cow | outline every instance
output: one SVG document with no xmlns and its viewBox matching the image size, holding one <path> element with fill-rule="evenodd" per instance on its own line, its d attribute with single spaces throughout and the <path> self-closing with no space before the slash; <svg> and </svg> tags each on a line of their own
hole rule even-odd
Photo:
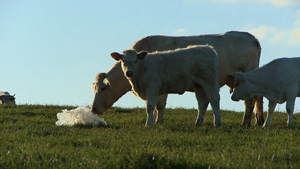
<svg viewBox="0 0 300 169">
<path fill-rule="evenodd" d="M 146 101 L 147 119 L 146 126 L 153 125 L 154 121 L 153 113 L 157 104 L 158 98 L 160 95 L 172 93 L 182 94 L 186 91 L 196 92 L 195 93 L 198 103 L 198 116 L 196 121 L 196 125 L 199 126 L 203 124 L 203 119 L 204 117 L 202 113 L 206 111 L 206 104 L 210 102 L 214 112 L 214 122 L 215 126 L 220 126 L 221 122 L 219 106 L 219 100 L 218 67 L 218 56 L 212 46 L 206 45 L 200 45 L 196 46 L 189 46 L 185 48 L 161 52 L 148 53 L 145 51 L 138 52 L 133 49 L 126 50 L 121 54 L 115 52 L 110 55 L 117 61 L 121 61 L 124 74 L 127 78 L 132 86 L 132 90 L 136 96 Z"/>
<path fill-rule="evenodd" d="M 293 117 L 294 105 L 296 97 L 300 97 L 300 57 L 295 58 L 284 58 L 276 59 L 265 65 L 257 69 L 250 72 L 242 73 L 237 71 L 235 78 L 235 88 L 232 95 L 231 99 L 235 101 L 244 100 L 251 98 L 254 96 L 264 96 L 269 100 L 268 109 L 267 119 L 262 127 L 268 127 L 271 123 L 271 118 L 277 103 L 281 104 L 286 102 L 286 110 L 288 114 L 288 126 L 293 125 Z"/>
<path fill-rule="evenodd" d="M 16 95 L 11 95 L 7 92 L 0 92 L 0 104 L 15 104 L 15 97 L 14 96 Z"/>
<path fill-rule="evenodd" d="M 148 36 L 137 41 L 131 48 L 139 52 L 143 50 L 148 52 L 172 50 L 179 48 L 184 48 L 190 45 L 204 45 L 208 44 L 214 47 L 214 48 L 218 54 L 219 72 L 219 87 L 226 85 L 230 88 L 230 92 L 232 92 L 234 85 L 234 77 L 236 72 L 247 72 L 252 70 L 258 68 L 259 64 L 261 49 L 259 41 L 252 35 L 246 32 L 231 31 L 221 34 L 217 34 L 193 36 L 172 36 L 156 35 Z M 116 62 L 107 73 L 98 73 L 95 78 L 95 83 L 91 84 L 93 89 L 99 89 L 95 93 L 93 102 L 91 108 L 93 113 L 101 114 L 110 108 L 118 99 L 132 89 L 129 82 L 123 74 L 120 62 Z M 251 118 L 254 106 L 255 104 L 256 119 L 255 124 L 262 125 L 264 121 L 262 110 L 263 110 L 262 97 L 255 97 L 245 101 L 245 110 L 242 125 L 251 125 Z M 163 113 L 166 105 L 167 95 L 166 93 L 165 95 L 161 96 L 156 106 L 155 116 L 157 117 L 156 122 L 163 123 Z"/>
</svg>

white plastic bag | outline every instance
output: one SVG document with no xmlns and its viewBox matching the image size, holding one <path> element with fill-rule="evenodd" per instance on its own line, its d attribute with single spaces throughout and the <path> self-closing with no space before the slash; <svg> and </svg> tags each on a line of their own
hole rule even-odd
<svg viewBox="0 0 300 169">
<path fill-rule="evenodd" d="M 82 124 L 86 125 L 87 124 L 97 126 L 97 125 L 106 126 L 107 124 L 104 119 L 101 118 L 91 112 L 89 108 L 84 106 L 83 106 L 78 107 L 78 108 L 70 110 L 64 109 L 66 110 L 62 110 L 62 112 L 57 114 L 58 121 L 56 121 L 56 125 L 59 126 L 72 126 L 76 124 Z"/>
</svg>

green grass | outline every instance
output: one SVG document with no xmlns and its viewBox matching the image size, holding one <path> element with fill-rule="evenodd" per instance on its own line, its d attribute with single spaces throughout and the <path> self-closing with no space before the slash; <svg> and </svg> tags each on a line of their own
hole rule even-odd
<svg viewBox="0 0 300 169">
<path fill-rule="evenodd" d="M 102 116 L 109 125 L 107 128 L 78 125 L 71 127 L 59 127 L 55 125 L 57 113 L 66 108 L 71 110 L 75 107 L 57 106 L 21 105 L 16 107 L 10 106 L 0 106 L 0 168 L 152 168 L 253 168 L 300 168 L 300 114 L 294 114 L 295 126 L 290 128 L 286 127 L 287 113 L 274 112 L 271 127 L 264 129 L 258 126 L 240 127 L 243 114 L 239 112 L 221 111 L 222 124 L 220 128 L 213 127 L 213 116 L 211 111 L 206 113 L 204 126 L 195 128 L 196 110 L 190 109 L 166 109 L 165 114 L 165 124 L 148 127 L 144 126 L 146 118 L 145 109 L 136 108 L 132 109 L 112 108 Z"/>
</svg>

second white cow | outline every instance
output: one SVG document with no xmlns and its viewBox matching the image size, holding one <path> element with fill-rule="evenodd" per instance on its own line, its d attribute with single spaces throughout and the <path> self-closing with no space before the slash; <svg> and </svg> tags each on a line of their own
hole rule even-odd
<svg viewBox="0 0 300 169">
<path fill-rule="evenodd" d="M 121 54 L 115 52 L 110 55 L 117 61 L 122 60 L 122 70 L 132 86 L 133 93 L 147 102 L 147 120 L 146 125 L 150 125 L 154 124 L 153 112 L 157 103 L 159 96 L 164 94 L 173 93 L 182 94 L 186 91 L 194 91 L 198 102 L 198 116 L 196 121 L 196 125 L 201 125 L 203 122 L 204 115 L 200 109 L 206 108 L 206 104 L 210 102 L 214 112 L 214 122 L 215 126 L 220 126 L 221 124 L 219 105 L 219 100 L 218 67 L 218 58 L 214 48 L 208 45 L 202 46 L 192 46 L 182 49 L 177 49 L 173 51 L 157 52 L 148 54 L 146 51 L 138 52 L 133 49 L 126 50 Z"/>
<path fill-rule="evenodd" d="M 286 102 L 286 110 L 288 114 L 288 126 L 293 125 L 293 114 L 295 101 L 296 97 L 300 97 L 300 57 L 296 58 L 283 58 L 277 59 L 258 69 L 248 72 L 244 73 L 238 72 L 235 78 L 235 88 L 232 96 L 232 100 L 236 101 L 241 100 L 245 100 L 250 98 L 254 96 L 264 96 L 269 100 L 267 120 L 265 122 L 263 126 L 265 127 L 270 126 L 271 122 L 271 118 L 277 103 L 282 103 Z"/>
</svg>

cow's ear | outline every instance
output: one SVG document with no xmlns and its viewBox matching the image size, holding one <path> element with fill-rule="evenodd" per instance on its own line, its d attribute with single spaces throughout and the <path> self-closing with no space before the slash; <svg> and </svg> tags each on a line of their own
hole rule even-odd
<svg viewBox="0 0 300 169">
<path fill-rule="evenodd" d="M 146 56 L 148 53 L 147 51 L 142 51 L 138 53 L 138 59 L 139 59 L 143 60 Z"/>
<path fill-rule="evenodd" d="M 108 78 L 105 78 L 103 81 L 104 84 L 106 88 L 109 87 L 111 87 L 111 83 L 110 80 L 112 79 Z"/>
<path fill-rule="evenodd" d="M 94 92 L 95 90 L 95 83 L 93 83 L 92 82 L 91 87 L 93 90 Z"/>
<path fill-rule="evenodd" d="M 113 52 L 112 54 L 111 52 L 111 56 L 117 61 L 122 60 L 123 57 L 124 56 L 116 52 Z"/>
<path fill-rule="evenodd" d="M 103 83 L 106 85 L 110 87 L 112 79 L 113 79 L 112 76 L 111 76 L 107 74 L 106 75 L 104 79 L 103 78 Z"/>
</svg>

